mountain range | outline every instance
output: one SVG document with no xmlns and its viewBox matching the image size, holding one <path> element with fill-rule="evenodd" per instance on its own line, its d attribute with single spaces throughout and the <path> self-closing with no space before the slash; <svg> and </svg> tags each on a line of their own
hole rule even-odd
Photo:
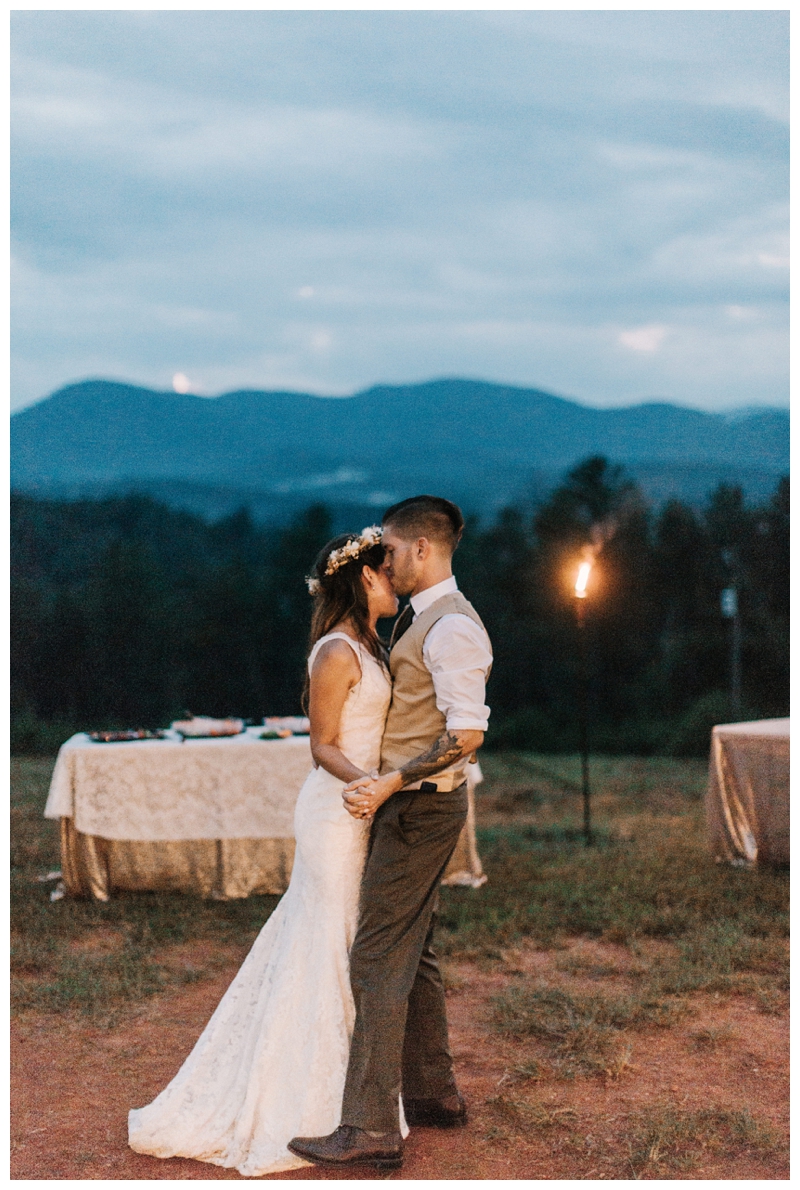
<svg viewBox="0 0 800 1190">
<path fill-rule="evenodd" d="M 673 496 L 698 504 L 719 481 L 740 483 L 750 499 L 765 499 L 789 465 L 789 411 L 765 408 L 726 416 L 658 402 L 616 409 L 596 409 L 543 391 L 462 379 L 444 379 L 409 386 L 376 386 L 349 397 L 324 397 L 285 391 L 236 391 L 213 398 L 151 390 L 101 379 L 69 385 L 11 417 L 11 481 L 15 490 L 57 498 L 76 498 L 137 489 L 213 518 L 246 504 L 259 519 L 277 519 L 318 499 L 340 508 L 374 509 L 418 491 L 434 491 L 458 500 L 468 510 L 490 514 L 506 503 L 535 501 L 554 485 L 567 468 L 594 453 L 622 464 L 656 503 Z"/>
</svg>

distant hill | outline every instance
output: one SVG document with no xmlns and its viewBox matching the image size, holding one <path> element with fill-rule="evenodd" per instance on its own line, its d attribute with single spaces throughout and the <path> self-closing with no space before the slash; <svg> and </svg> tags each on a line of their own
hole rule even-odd
<svg viewBox="0 0 800 1190">
<path fill-rule="evenodd" d="M 471 510 L 489 512 L 514 499 L 534 499 L 549 489 L 565 469 L 590 454 L 601 453 L 624 465 L 657 501 L 673 495 L 697 503 L 720 481 L 741 482 L 750 498 L 766 497 L 789 465 L 789 414 L 773 408 L 730 417 L 657 402 L 619 409 L 595 409 L 542 391 L 459 379 L 447 379 L 409 386 L 378 386 L 344 399 L 289 392 L 238 391 L 210 399 L 97 380 L 68 386 L 11 418 L 11 478 L 14 489 L 46 496 L 76 496 L 137 489 L 206 514 L 220 515 L 244 503 L 266 520 L 316 499 L 351 508 L 377 507 L 422 489 L 452 496 Z"/>
</svg>

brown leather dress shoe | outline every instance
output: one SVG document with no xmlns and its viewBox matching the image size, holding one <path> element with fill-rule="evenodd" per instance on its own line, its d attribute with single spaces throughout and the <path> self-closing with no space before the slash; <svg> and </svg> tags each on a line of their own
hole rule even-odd
<svg viewBox="0 0 800 1190">
<path fill-rule="evenodd" d="M 465 1102 L 459 1092 L 445 1099 L 404 1099 L 403 1104 L 406 1120 L 409 1126 L 422 1126 L 444 1128 L 464 1126 L 467 1122 L 467 1111 Z"/>
<path fill-rule="evenodd" d="M 340 1125 L 331 1135 L 322 1137 L 297 1137 L 292 1139 L 287 1146 L 292 1153 L 312 1162 L 340 1166 L 362 1163 L 370 1163 L 380 1170 L 398 1169 L 403 1165 L 402 1137 L 398 1131 L 373 1136 L 367 1131 L 348 1125 Z"/>
</svg>

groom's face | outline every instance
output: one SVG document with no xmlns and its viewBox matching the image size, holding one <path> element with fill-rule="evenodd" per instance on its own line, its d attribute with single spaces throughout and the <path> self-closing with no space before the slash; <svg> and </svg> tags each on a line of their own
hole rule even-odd
<svg viewBox="0 0 800 1190">
<path fill-rule="evenodd" d="M 400 596 L 408 595 L 414 590 L 417 584 L 422 563 L 419 557 L 418 542 L 405 540 L 393 533 L 389 527 L 384 527 L 382 540 L 386 553 L 384 566 L 394 590 Z"/>
</svg>

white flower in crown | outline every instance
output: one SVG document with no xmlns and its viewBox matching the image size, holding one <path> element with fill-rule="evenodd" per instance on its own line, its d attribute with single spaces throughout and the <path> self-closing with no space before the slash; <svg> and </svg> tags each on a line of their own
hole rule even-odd
<svg viewBox="0 0 800 1190">
<path fill-rule="evenodd" d="M 376 545 L 381 541 L 383 532 L 382 527 L 378 525 L 372 525 L 362 530 L 361 534 L 330 554 L 325 571 L 325 575 L 331 575 L 343 565 L 356 558 L 364 551 Z"/>
<path fill-rule="evenodd" d="M 380 543 L 383 533 L 382 527 L 377 524 L 364 528 L 359 536 L 348 541 L 345 545 L 334 551 L 329 555 L 325 571 L 326 576 L 331 575 L 343 565 L 356 558 L 364 551 Z M 306 577 L 306 583 L 310 594 L 315 597 L 321 589 L 320 580 L 314 575 Z"/>
</svg>

